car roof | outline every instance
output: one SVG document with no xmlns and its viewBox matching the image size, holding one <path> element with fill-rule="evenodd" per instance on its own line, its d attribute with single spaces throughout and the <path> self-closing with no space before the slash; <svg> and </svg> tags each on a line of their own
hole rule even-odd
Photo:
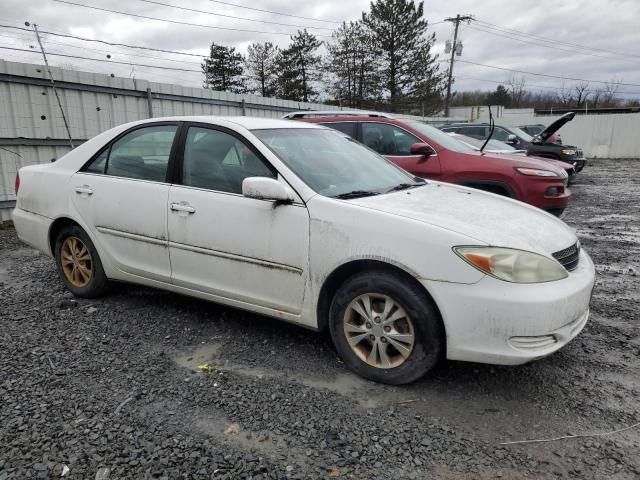
<svg viewBox="0 0 640 480">
<path fill-rule="evenodd" d="M 337 115 L 333 116 L 312 117 L 304 118 L 297 118 L 296 121 L 307 123 L 320 123 L 343 122 L 374 122 L 405 125 L 408 120 L 389 117 L 380 117 L 365 115 Z"/>
<path fill-rule="evenodd" d="M 324 111 L 303 111 L 289 112 L 281 118 L 286 119 L 318 118 L 326 117 L 370 117 L 389 118 L 393 118 L 393 116 L 384 112 L 364 111 L 333 111 L 328 110 Z"/>
<path fill-rule="evenodd" d="M 205 123 L 216 125 L 222 125 L 232 123 L 250 130 L 285 128 L 323 128 L 312 124 L 280 119 L 243 116 L 174 116 L 172 117 L 157 117 L 135 122 L 139 124 L 167 121 L 175 121 Z"/>
</svg>

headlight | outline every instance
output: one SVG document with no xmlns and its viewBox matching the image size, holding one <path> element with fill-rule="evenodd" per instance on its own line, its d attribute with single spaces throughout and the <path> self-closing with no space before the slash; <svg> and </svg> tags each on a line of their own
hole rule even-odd
<svg viewBox="0 0 640 480">
<path fill-rule="evenodd" d="M 554 177 L 559 178 L 558 174 L 552 171 L 539 169 L 526 168 L 522 167 L 516 167 L 515 169 L 518 173 L 529 176 L 548 177 Z"/>
<path fill-rule="evenodd" d="M 501 280 L 516 283 L 541 283 L 564 279 L 569 276 L 566 269 L 555 260 L 536 253 L 514 249 L 498 247 L 468 246 L 460 246 L 453 249 L 455 253 L 468 263 L 482 272 Z"/>
<path fill-rule="evenodd" d="M 564 155 L 568 155 L 572 156 L 576 154 L 576 150 L 570 149 L 562 149 L 561 152 Z"/>
</svg>

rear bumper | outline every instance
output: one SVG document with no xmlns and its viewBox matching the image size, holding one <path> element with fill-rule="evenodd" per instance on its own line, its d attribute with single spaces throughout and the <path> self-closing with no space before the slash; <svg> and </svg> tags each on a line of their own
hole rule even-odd
<svg viewBox="0 0 640 480">
<path fill-rule="evenodd" d="M 517 365 L 544 357 L 560 349 L 579 334 L 586 324 L 589 316 L 589 305 L 595 278 L 595 267 L 588 255 L 582 250 L 579 266 L 563 280 L 539 284 L 518 284 L 501 281 L 487 276 L 475 284 L 467 285 L 424 280 L 423 284 L 432 295 L 442 314 L 447 336 L 447 359 L 507 365 Z"/>
<path fill-rule="evenodd" d="M 36 249 L 43 252 L 51 257 L 52 254 L 48 239 L 49 231 L 53 221 L 52 219 L 17 208 L 15 208 L 10 215 L 19 238 L 24 242 Z"/>
</svg>

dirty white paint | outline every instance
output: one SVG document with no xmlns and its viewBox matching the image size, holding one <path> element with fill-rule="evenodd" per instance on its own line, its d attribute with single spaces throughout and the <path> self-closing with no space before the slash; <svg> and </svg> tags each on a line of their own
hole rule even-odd
<svg viewBox="0 0 640 480">
<path fill-rule="evenodd" d="M 553 352 L 578 334 L 585 322 L 595 273 L 589 257 L 583 251 L 579 268 L 562 280 L 540 284 L 514 284 L 488 277 L 459 258 L 451 249 L 459 245 L 500 246 L 537 252 L 545 256 L 574 244 L 578 237 L 561 220 L 525 204 L 475 190 L 434 182 L 413 189 L 352 200 L 341 200 L 317 195 L 249 131 L 256 128 L 324 128 L 315 125 L 268 119 L 200 117 L 196 121 L 229 127 L 255 146 L 279 173 L 278 182 L 296 192 L 294 202 L 284 205 L 245 196 L 156 182 L 124 179 L 77 172 L 84 163 L 109 140 L 132 125 L 121 126 L 104 133 L 52 164 L 31 166 L 21 170 L 22 185 L 13 218 L 20 238 L 49 255 L 48 231 L 55 218 L 66 217 L 75 220 L 91 236 L 109 278 L 157 287 L 253 311 L 313 328 L 318 327 L 317 306 L 322 285 L 335 269 L 354 260 L 373 260 L 398 267 L 414 277 L 432 295 L 442 315 L 447 335 L 447 356 L 452 359 L 508 364 L 521 363 Z M 538 348 L 515 348 L 510 342 L 511 337 L 554 336 L 556 343 Z M 190 208 L 173 211 L 170 207 L 173 203 Z M 177 117 L 165 120 L 179 121 L 193 118 Z"/>
</svg>

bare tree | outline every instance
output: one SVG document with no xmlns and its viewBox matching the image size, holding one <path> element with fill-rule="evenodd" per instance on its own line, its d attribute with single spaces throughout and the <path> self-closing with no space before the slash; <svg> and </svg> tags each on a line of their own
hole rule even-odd
<svg viewBox="0 0 640 480">
<path fill-rule="evenodd" d="M 616 96 L 618 92 L 620 85 L 621 81 L 615 78 L 612 79 L 612 80 L 606 83 L 602 89 L 603 91 L 603 106 L 607 107 L 611 107 L 615 106 L 618 102 Z"/>
<path fill-rule="evenodd" d="M 586 102 L 588 98 L 591 93 L 589 89 L 589 82 L 582 82 L 574 86 L 574 91 L 576 92 L 575 103 L 576 107 L 582 107 Z"/>
<path fill-rule="evenodd" d="M 512 102 L 513 108 L 520 108 L 523 99 L 526 93 L 526 80 L 524 76 L 519 77 L 513 76 L 507 83 Z"/>
<path fill-rule="evenodd" d="M 570 87 L 568 87 L 563 83 L 561 87 L 557 91 L 557 99 L 559 103 L 563 106 L 569 106 L 574 102 L 573 89 Z"/>
</svg>

